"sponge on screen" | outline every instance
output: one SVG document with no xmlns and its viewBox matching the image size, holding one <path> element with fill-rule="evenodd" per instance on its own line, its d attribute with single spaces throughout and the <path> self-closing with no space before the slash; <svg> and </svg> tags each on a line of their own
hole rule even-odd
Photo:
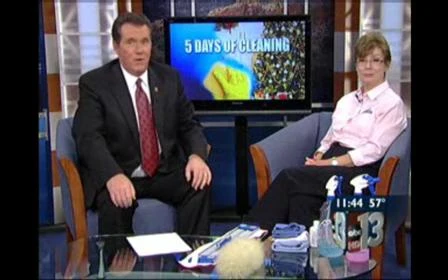
<svg viewBox="0 0 448 280">
<path fill-rule="evenodd" d="M 250 95 L 250 88 L 251 88 L 249 76 L 242 71 L 225 65 L 221 63 L 215 63 L 208 74 L 204 81 L 204 86 L 211 92 L 215 99 L 243 100 L 249 99 Z"/>
<path fill-rule="evenodd" d="M 203 82 L 204 87 L 210 92 L 211 92 L 215 100 L 220 100 L 224 99 L 224 92 L 222 87 L 218 81 L 213 73 L 214 69 L 218 67 L 223 67 L 225 66 L 217 65 L 221 63 L 216 63 L 211 69 L 211 70 L 207 75 Z"/>
</svg>

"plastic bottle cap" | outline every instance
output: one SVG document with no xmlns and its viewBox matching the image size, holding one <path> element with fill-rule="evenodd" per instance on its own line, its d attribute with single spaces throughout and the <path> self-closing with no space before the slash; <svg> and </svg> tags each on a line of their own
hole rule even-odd
<svg viewBox="0 0 448 280">
<path fill-rule="evenodd" d="M 320 221 L 318 220 L 314 220 L 313 222 L 313 226 L 317 228 L 319 225 Z"/>
</svg>

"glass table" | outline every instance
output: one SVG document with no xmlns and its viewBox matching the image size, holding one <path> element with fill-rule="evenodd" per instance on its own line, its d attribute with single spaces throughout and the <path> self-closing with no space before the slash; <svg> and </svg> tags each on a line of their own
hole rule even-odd
<svg viewBox="0 0 448 280">
<path fill-rule="evenodd" d="M 62 273 L 57 274 L 54 278 L 99 279 L 151 279 L 155 278 L 174 279 L 189 279 L 193 278 L 220 279 L 212 266 L 186 269 L 176 261 L 184 257 L 189 253 L 180 253 L 143 257 L 139 257 L 134 251 L 126 239 L 127 235 L 99 235 L 84 239 L 79 239 L 68 244 L 67 253 L 67 260 Z M 310 279 L 343 279 L 357 277 L 365 277 L 375 268 L 376 264 L 374 260 L 361 264 L 349 264 L 343 256 L 331 259 L 318 256 L 317 249 L 312 248 L 306 253 L 278 253 L 271 250 L 272 239 L 268 238 L 264 242 L 264 248 L 265 256 L 264 269 L 252 278 L 275 279 L 289 278 Z M 194 249 L 213 240 L 218 237 L 200 236 L 188 236 L 182 235 L 182 239 Z"/>
</svg>

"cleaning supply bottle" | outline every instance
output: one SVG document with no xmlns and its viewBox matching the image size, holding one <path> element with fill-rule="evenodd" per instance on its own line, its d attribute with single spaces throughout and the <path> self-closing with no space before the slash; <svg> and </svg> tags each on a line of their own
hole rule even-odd
<svg viewBox="0 0 448 280">
<path fill-rule="evenodd" d="M 331 203 L 333 199 L 334 199 L 336 195 L 340 196 L 342 193 L 342 176 L 333 175 L 327 182 L 326 184 L 327 194 L 327 198 L 325 202 L 323 204 L 320 209 L 320 221 L 322 221 L 326 219 L 331 219 L 330 215 L 331 211 Z"/>
<path fill-rule="evenodd" d="M 339 246 L 338 247 L 334 241 L 333 236 L 333 230 L 332 223 L 330 219 L 326 219 L 320 223 L 319 230 L 319 236 L 318 243 L 319 255 L 321 256 L 330 258 L 337 257 L 341 256 L 343 253 L 343 251 Z"/>
<path fill-rule="evenodd" d="M 350 183 L 354 188 L 354 195 L 357 196 L 361 196 L 363 193 L 363 189 L 368 188 L 370 193 L 370 195 L 376 195 L 375 187 L 377 182 L 379 182 L 379 178 L 373 177 L 368 174 L 362 174 L 353 178 L 350 182 Z"/>
<path fill-rule="evenodd" d="M 339 195 L 341 194 L 342 182 L 342 176 L 338 176 L 334 175 L 328 181 L 326 185 L 327 193 L 327 200 L 323 204 L 321 208 L 321 220 L 319 225 L 318 234 L 318 243 L 319 255 L 326 257 L 337 257 L 343 255 L 343 250 L 334 242 L 333 233 L 333 226 L 332 221 L 330 216 L 331 210 L 331 202 L 335 196 L 335 192 Z"/>
<path fill-rule="evenodd" d="M 319 220 L 314 220 L 312 225 L 309 230 L 310 238 L 310 246 L 314 248 L 316 248 L 318 245 L 318 236 L 319 222 L 320 224 Z"/>
<path fill-rule="evenodd" d="M 360 213 L 361 212 L 349 212 L 347 216 L 347 245 L 346 247 L 347 251 L 352 253 L 361 250 L 361 237 L 362 233 L 360 224 L 357 219 Z M 350 183 L 354 188 L 354 196 L 357 198 L 362 198 L 363 190 L 369 186 L 369 181 L 368 183 L 367 177 L 371 177 L 367 174 L 362 174 L 353 178 Z"/>
</svg>

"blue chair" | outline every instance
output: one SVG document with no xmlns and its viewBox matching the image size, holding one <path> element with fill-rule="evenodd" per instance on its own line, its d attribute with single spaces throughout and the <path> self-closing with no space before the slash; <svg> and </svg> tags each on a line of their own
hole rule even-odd
<svg viewBox="0 0 448 280">
<path fill-rule="evenodd" d="M 258 197 L 261 198 L 267 190 L 270 184 L 280 171 L 288 167 L 303 165 L 307 156 L 311 156 L 318 147 L 330 126 L 332 113 L 328 112 L 319 112 L 310 115 L 280 130 L 260 141 L 250 146 L 250 150 L 254 164 L 256 174 Z M 381 278 L 382 272 L 382 264 L 384 247 L 392 238 L 388 238 L 388 233 L 395 233 L 395 245 L 398 264 L 405 265 L 405 221 L 407 216 L 409 187 L 411 143 L 411 121 L 408 117 L 408 126 L 394 141 L 386 153 L 381 165 L 379 177 L 381 181 L 377 186 L 378 190 L 386 195 L 393 197 L 394 208 L 389 207 L 385 215 L 386 219 L 385 232 L 385 241 L 381 247 L 371 251 L 378 264 L 374 272 L 375 277 Z"/>
<path fill-rule="evenodd" d="M 56 136 L 56 153 L 58 161 L 58 169 L 61 181 L 61 188 L 63 209 L 65 217 L 67 230 L 67 241 L 76 240 L 98 234 L 98 217 L 97 213 L 91 210 L 86 211 L 82 183 L 80 179 L 77 167 L 78 160 L 75 141 L 72 136 L 72 128 L 73 118 L 65 118 L 58 121 Z M 176 216 L 176 212 L 175 208 L 156 199 L 138 199 L 138 205 L 133 217 L 133 229 L 135 234 L 144 234 L 170 232 L 175 231 Z"/>
</svg>

